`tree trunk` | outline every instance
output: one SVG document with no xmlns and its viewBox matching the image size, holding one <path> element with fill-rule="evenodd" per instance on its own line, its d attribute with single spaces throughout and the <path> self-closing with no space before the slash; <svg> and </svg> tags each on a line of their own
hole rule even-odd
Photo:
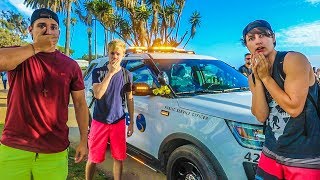
<svg viewBox="0 0 320 180">
<path fill-rule="evenodd" d="M 88 28 L 88 41 L 89 55 L 89 64 L 92 60 L 92 32 L 93 31 L 89 30 L 91 28 Z"/>
<path fill-rule="evenodd" d="M 69 53 L 70 45 L 70 28 L 71 14 L 71 10 L 72 0 L 68 0 L 67 3 L 67 16 L 66 29 L 66 33 L 65 48 L 65 55 L 69 56 L 70 52 Z"/>
</svg>

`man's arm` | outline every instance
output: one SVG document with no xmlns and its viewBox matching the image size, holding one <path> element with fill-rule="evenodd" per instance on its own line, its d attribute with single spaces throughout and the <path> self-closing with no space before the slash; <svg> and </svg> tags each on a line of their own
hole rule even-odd
<svg viewBox="0 0 320 180">
<path fill-rule="evenodd" d="M 307 59 L 303 54 L 295 52 L 289 52 L 285 57 L 284 62 L 283 69 L 286 75 L 286 78 L 284 82 L 284 90 L 281 89 L 271 76 L 266 76 L 261 79 L 269 93 L 282 109 L 286 111 L 289 115 L 293 117 L 297 117 L 303 110 L 307 96 L 310 84 L 312 83 L 312 75 L 309 75 L 312 69 Z"/>
<path fill-rule="evenodd" d="M 252 74 L 248 76 L 249 86 L 252 93 L 252 105 L 251 109 L 252 113 L 260 122 L 264 123 L 266 120 L 269 114 L 269 108 L 266 100 L 263 83 L 261 81 L 257 76 L 256 74 L 255 77 L 255 83 L 253 83 L 253 74 Z"/>
<path fill-rule="evenodd" d="M 75 161 L 77 163 L 83 160 L 87 154 L 87 146 L 88 120 L 89 114 L 87 105 L 85 99 L 85 94 L 84 90 L 79 90 L 81 91 L 72 91 L 71 94 L 73 101 L 75 111 L 75 115 L 79 129 L 80 133 L 80 142 L 76 150 Z"/>
<path fill-rule="evenodd" d="M 0 71 L 9 71 L 15 69 L 16 67 L 17 66 L 30 57 L 34 55 L 33 47 L 32 46 L 34 45 L 29 44 L 24 46 L 19 47 L 7 48 L 1 48 L 0 51 Z"/>
<path fill-rule="evenodd" d="M 40 34 L 34 35 L 34 43 L 19 47 L 7 48 L 1 48 L 0 51 L 0 71 L 9 71 L 15 69 L 17 66 L 30 57 L 38 53 L 39 52 L 47 52 L 54 47 L 55 47 L 57 42 L 58 38 L 53 35 L 43 35 L 46 30 L 46 28 L 42 28 L 44 29 L 38 33 Z"/>
<path fill-rule="evenodd" d="M 111 79 L 113 76 L 113 74 L 109 71 L 104 78 L 101 83 L 93 83 L 93 89 L 94 97 L 97 99 L 101 99 L 102 95 L 103 96 L 107 89 L 110 83 Z"/>
</svg>

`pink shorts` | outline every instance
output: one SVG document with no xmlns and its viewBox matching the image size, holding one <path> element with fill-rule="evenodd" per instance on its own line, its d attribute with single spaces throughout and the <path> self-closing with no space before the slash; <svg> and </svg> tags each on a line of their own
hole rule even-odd
<svg viewBox="0 0 320 180">
<path fill-rule="evenodd" d="M 261 154 L 257 170 L 256 179 L 257 180 L 272 180 L 276 179 L 297 180 L 320 180 L 320 169 L 313 169 L 294 167 L 288 166 L 281 164 L 280 164 L 275 160 L 268 157 L 262 153 Z"/>
<path fill-rule="evenodd" d="M 89 160 L 94 163 L 100 163 L 104 161 L 108 143 L 109 141 L 110 143 L 111 154 L 114 159 L 119 160 L 121 161 L 126 159 L 127 155 L 126 154 L 126 136 L 125 129 L 126 131 L 125 121 L 124 119 L 119 121 L 115 124 L 108 124 L 102 123 L 93 119 L 92 122 L 88 139 L 89 152 L 88 157 Z"/>
</svg>

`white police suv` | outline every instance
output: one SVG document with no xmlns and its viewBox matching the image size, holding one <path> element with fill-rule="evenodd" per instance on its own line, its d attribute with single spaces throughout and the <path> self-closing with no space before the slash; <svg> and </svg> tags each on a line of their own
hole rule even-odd
<svg viewBox="0 0 320 180">
<path fill-rule="evenodd" d="M 251 113 L 251 94 L 248 89 L 247 78 L 236 70 L 222 61 L 209 56 L 197 55 L 192 52 L 173 48 L 150 48 L 148 49 L 130 49 L 123 60 L 121 65 L 133 73 L 133 82 L 136 86 L 134 96 L 135 109 L 134 113 L 135 123 L 133 136 L 127 139 L 129 154 L 149 166 L 166 174 L 168 180 L 185 179 L 209 180 L 214 179 L 228 179 L 232 180 L 253 179 L 264 140 L 263 127 Z M 85 79 L 87 102 L 91 103 L 92 95 L 91 71 L 95 68 L 105 64 L 108 58 L 104 57 L 91 62 L 85 75 Z"/>
</svg>

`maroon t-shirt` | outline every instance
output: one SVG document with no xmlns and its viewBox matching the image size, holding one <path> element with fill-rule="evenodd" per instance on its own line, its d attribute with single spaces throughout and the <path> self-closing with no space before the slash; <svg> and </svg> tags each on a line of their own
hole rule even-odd
<svg viewBox="0 0 320 180">
<path fill-rule="evenodd" d="M 68 109 L 69 99 L 71 91 L 84 90 L 84 84 L 81 71 L 76 61 L 73 60 L 56 50 L 54 53 L 39 53 L 20 64 L 15 69 L 8 72 L 8 76 L 10 88 L 8 94 L 7 105 L 7 114 L 4 128 L 2 136 L 1 143 L 7 146 L 28 151 L 42 153 L 54 153 L 64 151 L 69 145 L 68 134 L 69 130 L 66 124 L 68 119 Z"/>
</svg>

